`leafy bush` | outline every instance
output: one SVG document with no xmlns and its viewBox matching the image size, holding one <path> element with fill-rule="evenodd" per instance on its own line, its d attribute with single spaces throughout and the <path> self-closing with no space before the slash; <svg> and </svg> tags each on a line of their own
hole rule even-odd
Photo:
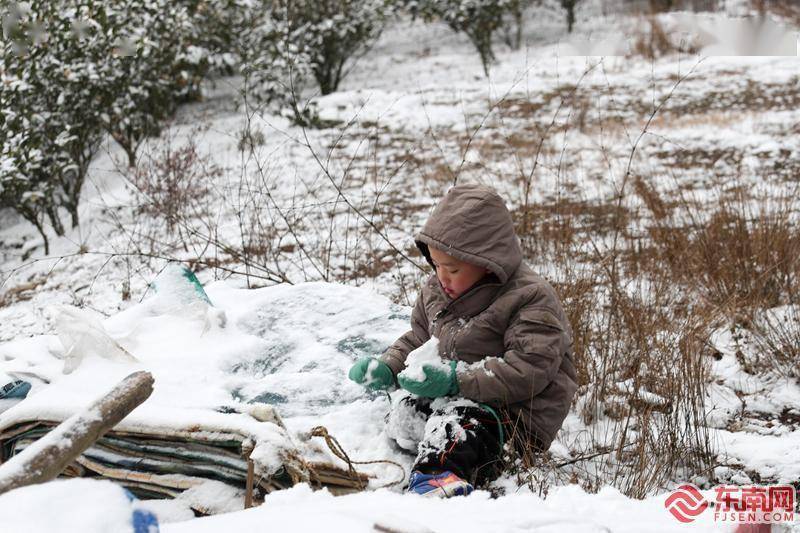
<svg viewBox="0 0 800 533">
<path fill-rule="evenodd" d="M 185 8 L 191 21 L 189 30 L 193 50 L 208 65 L 208 73 L 212 75 L 231 75 L 237 73 L 242 63 L 259 54 L 259 50 L 254 45 L 253 36 L 262 31 L 265 21 L 269 19 L 272 5 L 271 0 L 180 0 L 176 3 Z"/>
<path fill-rule="evenodd" d="M 4 42 L 2 106 L 0 122 L 3 144 L 2 183 L 14 185 L 4 189 L 5 200 L 35 225 L 45 212 L 56 233 L 60 235 L 65 231 L 57 211 L 59 206 L 67 207 L 77 225 L 77 199 L 89 162 L 99 146 L 102 136 L 99 117 L 91 112 L 100 102 L 91 89 L 91 79 L 100 79 L 103 73 L 91 67 L 92 47 L 82 37 L 89 26 L 76 23 L 81 14 L 77 9 L 62 11 L 57 4 L 39 3 L 34 7 L 23 5 L 9 5 L 11 15 L 3 30 L 10 39 Z"/>
<path fill-rule="evenodd" d="M 253 93 L 260 101 L 279 104 L 297 124 L 308 126 L 320 124 L 309 95 L 315 84 L 322 96 L 336 91 L 340 83 L 357 61 L 366 54 L 382 32 L 391 8 L 387 0 L 358 1 L 354 0 L 275 0 L 269 19 L 249 33 L 248 42 L 241 47 L 256 52 L 249 57 L 244 56 L 244 72 L 252 82 Z"/>
<path fill-rule="evenodd" d="M 382 32 L 389 10 L 388 3 L 384 0 L 278 0 L 274 5 L 273 20 L 288 31 L 289 42 L 296 45 L 299 52 L 307 56 L 310 68 L 322 94 L 326 95 L 336 91 L 340 82 L 357 61 L 366 54 Z"/>
<path fill-rule="evenodd" d="M 178 103 L 196 98 L 200 91 L 199 86 L 209 67 L 209 53 L 195 44 L 193 22 L 186 10 L 166 0 L 128 0 L 125 6 L 105 7 L 105 13 L 97 16 L 103 18 L 102 31 L 107 35 L 111 33 L 118 35 L 112 42 L 110 57 L 97 56 L 94 63 L 104 69 L 106 88 L 97 85 L 98 92 L 105 92 L 109 98 L 101 104 L 101 118 L 104 129 L 126 150 L 130 166 L 134 166 L 137 148 L 145 137 L 158 135 L 161 122 L 173 114 Z M 109 42 L 97 47 L 98 51 L 106 52 Z"/>
<path fill-rule="evenodd" d="M 89 0 L 59 0 L 29 4 L 2 2 L 5 13 L 0 102 L 0 177 L 2 205 L 12 207 L 38 228 L 48 246 L 43 227 L 47 219 L 58 236 L 65 232 L 58 208 L 66 208 L 74 228 L 77 224 L 80 193 L 91 161 L 107 132 L 125 149 L 131 166 L 135 163 L 135 152 L 142 139 L 158 132 L 160 121 L 173 112 L 177 100 L 195 94 L 206 67 L 202 56 L 192 49 L 189 39 L 190 20 L 184 8 L 174 6 L 167 0 L 127 0 L 112 3 Z"/>
</svg>

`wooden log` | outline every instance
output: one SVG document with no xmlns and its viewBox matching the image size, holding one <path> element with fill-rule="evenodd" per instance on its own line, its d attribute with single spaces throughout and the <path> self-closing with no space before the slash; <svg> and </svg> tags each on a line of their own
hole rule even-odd
<svg viewBox="0 0 800 533">
<path fill-rule="evenodd" d="M 82 412 L 77 413 L 60 424 L 40 439 L 0 466 L 0 494 L 16 488 L 52 480 L 65 470 L 71 463 L 96 441 L 148 398 L 152 392 L 154 379 L 149 372 L 139 371 L 128 376 L 110 391 Z"/>
</svg>

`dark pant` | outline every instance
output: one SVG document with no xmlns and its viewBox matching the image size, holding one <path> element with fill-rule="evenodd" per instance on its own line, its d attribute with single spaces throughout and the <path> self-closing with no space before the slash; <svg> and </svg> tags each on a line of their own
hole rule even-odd
<svg viewBox="0 0 800 533">
<path fill-rule="evenodd" d="M 417 455 L 413 469 L 426 473 L 448 470 L 476 486 L 481 486 L 497 478 L 502 471 L 502 458 L 503 447 L 500 421 L 492 412 L 469 400 L 461 399 L 438 399 L 433 401 L 401 392 L 399 397 L 394 399 L 392 411 L 387 418 L 387 433 L 397 441 L 400 446 L 412 451 L 415 443 Z"/>
</svg>

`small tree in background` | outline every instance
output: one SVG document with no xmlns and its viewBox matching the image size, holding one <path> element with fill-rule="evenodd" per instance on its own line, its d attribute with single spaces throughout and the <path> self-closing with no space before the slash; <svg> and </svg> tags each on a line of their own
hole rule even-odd
<svg viewBox="0 0 800 533">
<path fill-rule="evenodd" d="M 84 56 L 90 46 L 82 41 L 79 27 L 74 23 L 77 10 L 61 11 L 62 6 L 49 3 L 39 3 L 33 8 L 27 5 L 6 5 L 12 14 L 12 20 L 4 28 L 7 38 L 3 47 L 3 70 L 4 84 L 1 114 L 3 142 L 2 182 L 15 184 L 14 207 L 26 218 L 41 228 L 28 212 L 34 207 L 46 213 L 57 236 L 65 232 L 57 207 L 66 207 L 72 218 L 73 226 L 78 224 L 77 206 L 79 194 L 89 162 L 98 148 L 103 135 L 98 116 L 93 112 L 100 102 L 91 89 L 91 79 L 101 79 L 101 74 L 86 65 L 92 65 Z M 21 188 L 28 189 L 20 195 Z"/>
<path fill-rule="evenodd" d="M 466 34 L 479 54 L 484 71 L 488 77 L 490 65 L 496 60 L 492 45 L 492 39 L 496 32 L 505 26 L 505 19 L 518 17 L 521 22 L 523 6 L 522 0 L 408 0 L 401 3 L 414 15 L 419 15 L 426 20 L 443 20 L 453 31 Z"/>
<path fill-rule="evenodd" d="M 296 123 L 307 126 L 320 126 L 309 92 L 326 95 L 337 90 L 341 82 L 360 58 L 369 51 L 382 32 L 391 9 L 388 0 L 274 0 L 269 17 L 248 36 L 249 42 L 241 48 L 256 52 L 243 55 L 243 70 L 252 83 L 253 94 L 262 101 L 279 104 Z"/>
<path fill-rule="evenodd" d="M 539 3 L 541 0 L 512 0 L 509 4 L 506 15 L 503 18 L 503 40 L 512 50 L 517 50 L 521 47 L 522 41 L 522 35 L 524 24 L 524 12 L 527 7 Z"/>
<path fill-rule="evenodd" d="M 241 65 L 260 53 L 254 46 L 258 44 L 253 37 L 263 31 L 263 26 L 270 17 L 273 0 L 173 0 L 185 8 L 191 21 L 189 30 L 193 53 L 203 58 L 208 66 L 208 75 L 233 75 L 238 73 Z"/>
<path fill-rule="evenodd" d="M 386 0 L 276 0 L 273 10 L 273 20 L 287 29 L 290 39 L 309 58 L 311 70 L 322 94 L 326 95 L 336 91 L 341 81 L 349 72 L 359 59 L 369 51 L 383 31 L 389 10 L 389 6 Z"/>
<path fill-rule="evenodd" d="M 45 229 L 48 214 L 56 208 L 53 203 L 52 183 L 47 180 L 43 167 L 48 161 L 41 149 L 36 146 L 42 140 L 35 135 L 37 124 L 28 123 L 32 127 L 26 132 L 14 132 L 8 128 L 3 113 L 0 117 L 0 141 L 2 141 L 2 151 L 0 155 L 0 208 L 11 208 L 18 212 L 23 218 L 35 226 L 43 238 L 46 253 L 49 253 L 49 243 Z M 9 90 L 4 82 L 0 87 L 0 103 L 6 103 Z"/>
</svg>

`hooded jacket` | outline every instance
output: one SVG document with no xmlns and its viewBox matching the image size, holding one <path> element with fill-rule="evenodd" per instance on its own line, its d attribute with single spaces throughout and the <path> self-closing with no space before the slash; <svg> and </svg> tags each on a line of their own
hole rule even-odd
<svg viewBox="0 0 800 533">
<path fill-rule="evenodd" d="M 522 253 L 510 214 L 500 196 L 488 187 L 476 185 L 458 185 L 451 188 L 436 207 L 416 240 L 416 244 L 432 266 L 429 247 L 433 247 L 453 257 L 486 268 L 490 273 L 455 300 L 447 296 L 434 273 L 422 287 L 411 315 L 411 329 L 397 340 L 381 357 L 396 375 L 404 369 L 407 355 L 435 335 L 439 340 L 439 354 L 442 359 L 464 361 L 456 367 L 460 396 L 495 407 L 505 408 L 515 423 L 521 423 L 527 435 L 536 445 L 547 449 L 563 423 L 577 387 L 571 327 L 553 287 L 522 262 Z"/>
</svg>

